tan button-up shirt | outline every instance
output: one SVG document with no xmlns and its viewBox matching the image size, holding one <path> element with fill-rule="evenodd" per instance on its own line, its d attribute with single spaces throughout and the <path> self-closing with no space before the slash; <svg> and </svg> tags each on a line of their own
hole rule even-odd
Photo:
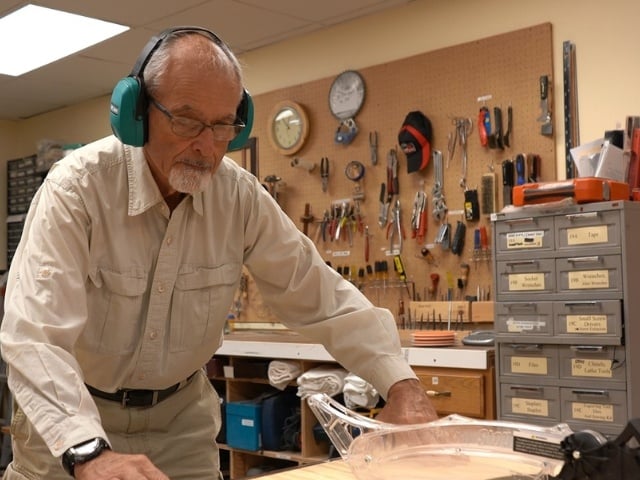
<svg viewBox="0 0 640 480">
<path fill-rule="evenodd" d="M 184 379 L 207 362 L 220 345 L 226 318 L 241 276 L 242 266 L 246 265 L 269 306 L 284 324 L 322 343 L 343 366 L 371 382 L 384 395 L 395 381 L 415 376 L 402 356 L 393 318 L 388 311 L 374 307 L 356 288 L 327 267 L 311 242 L 296 227 L 253 176 L 225 157 L 206 191 L 185 198 L 171 214 L 146 164 L 142 149 L 126 146 L 111 136 L 77 150 L 53 166 L 34 199 L 26 219 L 23 237 L 12 262 L 5 301 L 5 316 L 0 335 L 2 354 L 8 365 L 9 384 L 16 399 L 56 456 L 87 437 L 106 436 L 86 383 L 106 392 L 122 388 L 163 389 Z"/>
</svg>

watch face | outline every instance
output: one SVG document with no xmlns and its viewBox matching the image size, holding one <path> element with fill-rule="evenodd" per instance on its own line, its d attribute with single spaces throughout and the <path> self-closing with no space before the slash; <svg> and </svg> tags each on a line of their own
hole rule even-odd
<svg viewBox="0 0 640 480">
<path fill-rule="evenodd" d="M 345 71 L 336 77 L 330 88 L 329 97 L 329 105 L 333 115 L 342 120 L 355 117 L 364 102 L 365 90 L 364 80 L 358 72 L 354 71 Z"/>
<path fill-rule="evenodd" d="M 273 137 L 276 142 L 281 148 L 288 149 L 294 147 L 300 140 L 302 136 L 303 128 L 302 120 L 299 114 L 292 107 L 285 107 L 277 113 L 273 120 L 272 129 Z"/>
</svg>

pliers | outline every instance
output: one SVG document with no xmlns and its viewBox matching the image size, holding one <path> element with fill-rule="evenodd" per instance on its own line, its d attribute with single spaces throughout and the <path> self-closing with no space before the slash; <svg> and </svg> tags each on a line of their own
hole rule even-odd
<svg viewBox="0 0 640 480">
<path fill-rule="evenodd" d="M 392 213 L 391 221 L 387 227 L 387 233 L 386 237 L 390 240 L 390 251 L 393 252 L 394 250 L 394 240 L 397 234 L 398 237 L 398 245 L 397 252 L 401 253 L 402 249 L 404 233 L 401 224 L 401 217 L 400 200 L 396 200 Z"/>
</svg>

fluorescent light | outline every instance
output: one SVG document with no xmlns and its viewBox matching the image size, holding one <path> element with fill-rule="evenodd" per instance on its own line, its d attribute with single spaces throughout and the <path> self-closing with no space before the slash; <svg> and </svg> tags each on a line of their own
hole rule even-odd
<svg viewBox="0 0 640 480">
<path fill-rule="evenodd" d="M 0 74 L 18 76 L 67 56 L 126 31 L 130 27 L 30 4 L 0 19 Z"/>
</svg>

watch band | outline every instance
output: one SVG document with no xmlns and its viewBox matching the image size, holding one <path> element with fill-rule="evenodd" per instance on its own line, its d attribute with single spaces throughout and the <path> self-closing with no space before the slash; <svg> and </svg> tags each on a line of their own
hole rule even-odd
<svg viewBox="0 0 640 480">
<path fill-rule="evenodd" d="M 85 463 L 97 457 L 105 450 L 110 449 L 109 445 L 105 439 L 98 437 L 92 439 L 70 447 L 62 456 L 62 466 L 69 475 L 74 476 L 74 471 L 76 465 Z"/>
</svg>

